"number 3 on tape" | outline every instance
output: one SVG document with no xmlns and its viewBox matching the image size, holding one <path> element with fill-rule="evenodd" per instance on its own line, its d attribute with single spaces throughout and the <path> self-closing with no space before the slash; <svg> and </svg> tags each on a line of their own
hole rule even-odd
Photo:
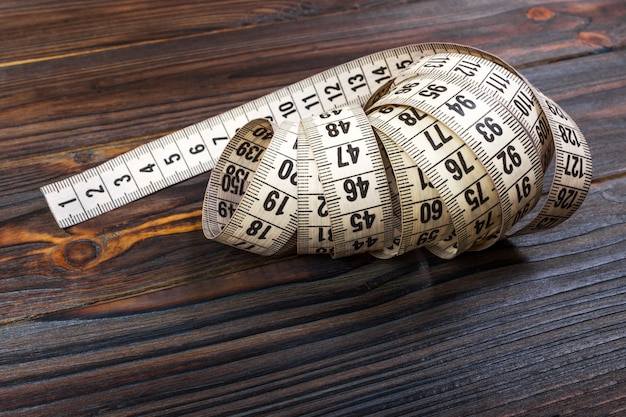
<svg viewBox="0 0 626 417">
<path fill-rule="evenodd" d="M 583 202 L 591 183 L 592 163 L 587 143 L 578 126 L 559 106 L 530 85 L 515 69 L 491 54 L 463 45 L 431 43 L 406 46 L 370 55 L 326 71 L 244 105 L 137 148 L 94 168 L 41 188 L 59 227 L 69 227 L 196 175 L 213 169 L 204 199 L 202 221 L 206 237 L 264 256 L 297 249 L 298 253 L 326 253 L 338 258 L 366 251 L 385 259 L 423 246 L 440 257 L 451 258 L 467 250 L 481 250 L 510 235 L 535 232 L 556 226 L 571 216 Z M 545 173 L 553 158 L 556 164 L 548 196 L 541 199 Z"/>
</svg>

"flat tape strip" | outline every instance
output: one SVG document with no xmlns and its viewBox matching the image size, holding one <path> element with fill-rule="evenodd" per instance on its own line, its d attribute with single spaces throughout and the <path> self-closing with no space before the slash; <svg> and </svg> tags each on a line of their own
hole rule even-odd
<svg viewBox="0 0 626 417">
<path fill-rule="evenodd" d="M 326 71 L 217 116 L 153 141 L 89 170 L 41 188 L 59 227 L 69 227 L 194 176 L 212 170 L 204 201 L 202 221 L 206 237 L 265 256 L 297 249 L 298 253 L 328 253 L 337 258 L 366 251 L 385 259 L 423 246 L 440 257 L 451 258 L 467 250 L 481 250 L 510 235 L 535 232 L 556 226 L 571 216 L 583 202 L 591 182 L 592 164 L 588 146 L 578 126 L 558 105 L 539 92 L 508 64 L 488 53 L 463 45 L 432 43 L 406 46 L 367 56 Z M 555 154 L 556 165 L 548 193 L 543 195 L 545 173 Z"/>
</svg>

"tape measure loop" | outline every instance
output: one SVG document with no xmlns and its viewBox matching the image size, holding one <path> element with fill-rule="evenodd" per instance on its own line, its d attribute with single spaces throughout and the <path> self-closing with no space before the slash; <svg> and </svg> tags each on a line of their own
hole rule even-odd
<svg viewBox="0 0 626 417">
<path fill-rule="evenodd" d="M 221 115 L 150 143 L 79 175 L 41 188 L 60 227 L 67 227 L 199 173 L 213 168 L 203 203 L 202 227 L 207 237 L 257 254 L 272 255 L 294 250 L 302 254 L 329 254 L 337 258 L 368 251 L 383 259 L 423 247 L 442 258 L 452 258 L 467 250 L 481 250 L 508 236 L 544 230 L 564 222 L 582 204 L 591 183 L 592 161 L 584 136 L 570 116 L 535 88 L 512 67 L 491 54 L 463 45 L 435 43 L 406 46 L 365 57 L 331 69 Z M 552 159 L 556 163 L 549 191 L 542 200 L 544 175 Z"/>
</svg>

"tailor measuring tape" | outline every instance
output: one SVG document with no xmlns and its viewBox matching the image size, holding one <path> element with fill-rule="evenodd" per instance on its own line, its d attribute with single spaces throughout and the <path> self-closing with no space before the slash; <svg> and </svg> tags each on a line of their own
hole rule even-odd
<svg viewBox="0 0 626 417">
<path fill-rule="evenodd" d="M 148 143 L 92 169 L 41 188 L 59 227 L 69 227 L 194 176 L 212 170 L 203 205 L 202 220 L 205 236 L 265 256 L 297 249 L 298 253 L 327 253 L 337 258 L 367 251 L 384 259 L 423 247 L 443 258 L 452 258 L 465 251 L 483 249 L 508 236 L 535 232 L 553 227 L 568 219 L 584 201 L 591 182 L 592 163 L 587 143 L 578 126 L 559 106 L 534 88 L 512 67 L 491 54 L 463 45 L 434 43 L 407 46 L 367 56 L 326 71 L 217 116 Z M 542 198 L 545 172 L 556 154 L 554 173 L 547 195 Z"/>
</svg>

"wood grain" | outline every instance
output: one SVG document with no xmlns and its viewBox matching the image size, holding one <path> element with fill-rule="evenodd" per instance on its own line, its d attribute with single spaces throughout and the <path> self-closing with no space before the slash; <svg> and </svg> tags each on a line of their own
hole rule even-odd
<svg viewBox="0 0 626 417">
<path fill-rule="evenodd" d="M 283 1 L 177 2 L 128 0 L 58 2 L 38 0 L 0 3 L 0 317 L 0 415 L 286 415 L 596 416 L 625 414 L 626 266 L 626 168 L 624 161 L 626 74 L 625 32 L 626 4 L 618 0 L 496 2 L 481 0 L 467 4 L 451 1 Z M 229 109 L 329 67 L 372 52 L 407 44 L 432 41 L 460 42 L 487 50 L 505 58 L 574 117 L 589 140 L 594 163 L 594 179 L 588 199 L 570 221 L 545 233 L 509 239 L 488 250 L 445 261 L 420 251 L 383 262 L 367 255 L 338 260 L 312 256 L 258 257 L 205 240 L 200 230 L 200 208 L 207 175 L 194 178 L 101 217 L 65 230 L 58 229 L 37 188 L 102 162 L 147 141 Z"/>
</svg>

